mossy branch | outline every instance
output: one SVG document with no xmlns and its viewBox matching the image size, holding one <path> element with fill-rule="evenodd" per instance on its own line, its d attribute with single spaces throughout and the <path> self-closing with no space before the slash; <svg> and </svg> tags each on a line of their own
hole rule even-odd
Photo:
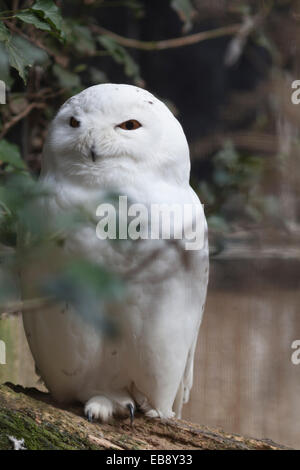
<svg viewBox="0 0 300 470">
<path fill-rule="evenodd" d="M 63 449 L 68 450 L 86 449 L 103 450 L 154 450 L 173 449 L 202 450 L 206 449 L 215 450 L 235 449 L 246 450 L 280 450 L 285 448 L 268 440 L 254 439 L 227 433 L 200 425 L 190 423 L 180 420 L 154 420 L 138 415 L 132 428 L 128 419 L 120 420 L 110 424 L 90 423 L 83 417 L 81 406 L 75 406 L 64 409 L 53 403 L 49 395 L 33 389 L 23 389 L 22 387 L 7 384 L 0 386 L 0 450 L 13 449 L 12 438 L 23 441 L 26 449 L 37 450 Z"/>
</svg>

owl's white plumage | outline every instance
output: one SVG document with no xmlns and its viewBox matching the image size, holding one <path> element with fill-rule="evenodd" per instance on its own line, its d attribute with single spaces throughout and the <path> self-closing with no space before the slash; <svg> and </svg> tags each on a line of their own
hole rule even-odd
<svg viewBox="0 0 300 470">
<path fill-rule="evenodd" d="M 182 406 L 188 399 L 193 380 L 193 365 L 195 349 L 205 301 L 208 275 L 208 250 L 206 233 L 204 247 L 200 250 L 190 252 L 188 267 L 183 264 L 182 257 L 174 245 L 161 240 L 156 241 L 146 240 L 129 260 L 111 243 L 97 239 L 94 225 L 88 224 L 69 236 L 61 250 L 61 255 L 76 256 L 80 255 L 120 273 L 139 265 L 145 255 L 158 247 L 163 248 L 158 255 L 128 282 L 128 295 L 122 303 L 114 307 L 113 316 L 118 320 L 120 335 L 114 340 L 74 313 L 71 307 L 62 309 L 61 305 L 52 305 L 39 312 L 26 312 L 23 316 L 28 341 L 38 369 L 45 383 L 55 398 L 60 401 L 83 401 L 86 415 L 106 420 L 115 414 L 128 414 L 128 405 L 137 406 L 149 416 L 180 416 Z M 189 184 L 190 163 L 188 146 L 181 126 L 166 106 L 147 91 L 128 85 L 105 84 L 89 88 L 67 101 L 59 111 L 50 128 L 44 151 L 41 182 L 52 190 L 52 196 L 42 200 L 45 216 L 49 224 L 61 214 L 65 214 L 77 205 L 93 208 L 95 197 L 102 191 L 114 191 L 146 206 L 156 203 L 201 205 Z M 119 124 L 131 119 L 141 122 L 141 128 L 130 131 L 120 128 Z M 80 126 L 76 129 L 69 125 L 71 116 L 80 121 Z"/>
</svg>

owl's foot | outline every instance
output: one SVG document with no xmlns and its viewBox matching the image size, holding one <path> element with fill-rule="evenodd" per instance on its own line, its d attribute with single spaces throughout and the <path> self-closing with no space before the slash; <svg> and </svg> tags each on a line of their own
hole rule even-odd
<svg viewBox="0 0 300 470">
<path fill-rule="evenodd" d="M 154 409 L 149 409 L 149 410 L 145 412 L 145 416 L 152 418 L 161 418 L 161 416 L 158 410 Z"/>
<path fill-rule="evenodd" d="M 94 420 L 98 420 L 102 422 L 108 422 L 115 416 L 127 417 L 129 414 L 131 426 L 133 424 L 135 408 L 135 404 L 133 400 L 129 395 L 125 394 L 117 394 L 113 393 L 113 394 L 102 395 L 98 395 L 91 398 L 85 405 L 84 411 L 87 418 L 89 422 L 93 422 Z"/>
<path fill-rule="evenodd" d="M 149 409 L 145 412 L 145 416 L 152 418 L 156 418 L 167 419 L 175 417 L 175 413 L 172 411 L 167 412 L 163 412 L 159 410 L 152 408 L 153 409 Z"/>
</svg>

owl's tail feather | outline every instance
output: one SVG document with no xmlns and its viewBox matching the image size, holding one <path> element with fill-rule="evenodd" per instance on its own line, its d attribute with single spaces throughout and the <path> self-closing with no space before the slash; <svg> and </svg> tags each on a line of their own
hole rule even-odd
<svg viewBox="0 0 300 470">
<path fill-rule="evenodd" d="M 170 410 L 166 412 L 165 410 L 164 412 L 159 409 L 153 407 L 148 399 L 144 394 L 140 392 L 134 383 L 135 382 L 132 382 L 130 390 L 130 392 L 134 399 L 138 409 L 148 417 L 153 418 L 161 418 L 163 419 L 168 418 L 172 418 L 174 417 L 174 413 Z"/>
<path fill-rule="evenodd" d="M 183 404 L 185 404 L 189 401 L 190 395 L 190 391 L 192 387 L 193 383 L 194 356 L 197 343 L 197 335 L 193 342 L 188 354 L 185 370 L 177 392 L 173 407 L 176 417 L 180 419 L 182 414 L 182 410 Z"/>
<path fill-rule="evenodd" d="M 184 401 L 184 390 L 185 392 L 184 384 L 184 380 L 181 380 L 175 399 L 173 406 L 173 409 L 175 413 L 176 418 L 180 419 L 182 414 L 182 409 Z"/>
</svg>

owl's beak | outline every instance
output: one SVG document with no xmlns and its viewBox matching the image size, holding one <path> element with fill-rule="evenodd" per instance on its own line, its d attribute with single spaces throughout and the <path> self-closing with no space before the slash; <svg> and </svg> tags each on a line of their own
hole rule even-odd
<svg viewBox="0 0 300 470">
<path fill-rule="evenodd" d="M 91 157 L 93 162 L 96 162 L 96 154 L 93 148 L 91 150 Z"/>
</svg>

